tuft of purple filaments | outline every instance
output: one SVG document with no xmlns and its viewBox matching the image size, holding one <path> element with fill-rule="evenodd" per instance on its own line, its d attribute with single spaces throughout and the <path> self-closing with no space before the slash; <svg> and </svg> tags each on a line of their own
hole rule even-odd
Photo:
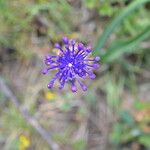
<svg viewBox="0 0 150 150">
<path fill-rule="evenodd" d="M 98 69 L 99 68 L 99 64 L 97 62 L 101 59 L 97 56 L 92 59 L 88 57 L 90 56 L 92 51 L 91 48 L 92 47 L 86 47 L 83 43 L 79 43 L 74 40 L 75 39 L 70 40 L 66 37 L 65 36 L 62 40 L 63 42 L 63 46 L 59 46 L 61 45 L 57 43 L 55 44 L 55 48 L 59 50 L 59 54 L 54 56 L 49 54 L 45 57 L 45 63 L 47 67 L 42 71 L 43 74 L 47 74 L 50 71 L 54 69 L 55 69 L 58 71 L 49 83 L 48 86 L 49 90 L 50 89 L 54 86 L 54 82 L 58 79 L 60 83 L 59 89 L 63 89 L 63 86 L 64 88 L 66 82 L 68 82 L 71 84 L 71 88 L 72 92 L 76 92 L 77 90 L 76 83 L 78 83 L 81 87 L 83 91 L 86 91 L 87 90 L 87 86 L 81 81 L 81 79 L 85 79 L 87 78 L 94 79 L 96 76 L 93 72 L 94 69 Z"/>
</svg>

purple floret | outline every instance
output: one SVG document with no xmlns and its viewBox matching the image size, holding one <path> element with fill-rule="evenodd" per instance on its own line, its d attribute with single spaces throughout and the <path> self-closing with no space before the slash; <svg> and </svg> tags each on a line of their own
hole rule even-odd
<svg viewBox="0 0 150 150">
<path fill-rule="evenodd" d="M 87 89 L 86 85 L 81 81 L 81 79 L 90 78 L 90 79 L 94 79 L 96 76 L 93 72 L 94 69 L 98 69 L 99 68 L 99 64 L 97 62 L 101 59 L 97 56 L 92 59 L 88 57 L 90 56 L 92 51 L 91 47 L 86 47 L 83 43 L 79 43 L 75 41 L 77 40 L 70 40 L 66 37 L 65 36 L 62 40 L 64 44 L 63 46 L 59 46 L 61 45 L 57 43 L 55 44 L 55 48 L 59 49 L 59 54 L 55 56 L 53 55 L 48 54 L 45 58 L 45 63 L 47 67 L 42 71 L 43 74 L 47 74 L 50 70 L 56 69 L 58 71 L 56 74 L 49 83 L 48 86 L 49 90 L 50 89 L 54 86 L 54 82 L 58 79 L 60 83 L 59 89 L 63 89 L 63 86 L 64 88 L 66 82 L 68 82 L 71 84 L 71 88 L 72 92 L 76 92 L 77 90 L 76 83 L 79 83 L 83 91 L 86 91 Z"/>
</svg>

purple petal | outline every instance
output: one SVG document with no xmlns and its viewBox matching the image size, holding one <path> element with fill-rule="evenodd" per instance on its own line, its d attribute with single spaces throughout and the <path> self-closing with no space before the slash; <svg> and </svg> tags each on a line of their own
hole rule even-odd
<svg viewBox="0 0 150 150">
<path fill-rule="evenodd" d="M 62 48 L 61 47 L 60 44 L 56 43 L 54 47 L 58 49 Z"/>
<path fill-rule="evenodd" d="M 48 70 L 46 68 L 41 71 L 43 75 L 44 74 L 47 74 L 48 72 Z"/>
<path fill-rule="evenodd" d="M 71 88 L 72 92 L 76 92 L 77 90 L 76 86 L 74 85 L 75 86 L 71 86 Z"/>
<path fill-rule="evenodd" d="M 100 59 L 99 55 L 98 57 L 97 55 L 94 59 L 95 61 L 99 61 Z"/>
<path fill-rule="evenodd" d="M 97 69 L 101 66 L 99 64 L 93 64 L 93 68 Z"/>
<path fill-rule="evenodd" d="M 94 74 L 89 74 L 89 76 L 91 79 L 95 79 L 96 77 L 96 75 Z"/>
<path fill-rule="evenodd" d="M 50 89 L 53 87 L 54 83 L 50 83 L 46 86 Z"/>
<path fill-rule="evenodd" d="M 84 49 L 84 45 L 81 43 L 78 44 L 78 49 L 79 51 Z"/>
<path fill-rule="evenodd" d="M 46 55 L 45 59 L 46 58 L 47 59 L 51 59 L 52 56 L 50 54 Z"/>
<path fill-rule="evenodd" d="M 75 45 L 76 41 L 77 40 L 72 39 L 74 40 L 71 40 L 71 44 L 74 45 Z"/>
<path fill-rule="evenodd" d="M 73 81 L 75 80 L 71 81 L 71 88 L 72 92 L 76 92 L 77 90 L 77 89 L 75 85 L 75 81 Z"/>
<path fill-rule="evenodd" d="M 84 84 L 79 80 L 78 81 L 78 82 L 80 85 L 83 91 L 87 91 L 87 86 Z"/>
<path fill-rule="evenodd" d="M 92 49 L 89 45 L 89 48 L 88 46 L 86 50 L 89 54 L 92 50 Z"/>
<path fill-rule="evenodd" d="M 64 43 L 64 44 L 68 44 L 69 42 L 68 38 L 67 37 L 63 37 L 63 39 L 62 39 Z"/>
</svg>

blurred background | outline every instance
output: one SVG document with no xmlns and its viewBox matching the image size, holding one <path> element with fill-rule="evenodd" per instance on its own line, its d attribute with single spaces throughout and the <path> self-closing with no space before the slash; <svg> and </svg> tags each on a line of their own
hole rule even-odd
<svg viewBox="0 0 150 150">
<path fill-rule="evenodd" d="M 98 150 L 150 150 L 150 0 L 0 0 L 0 99 L 0 150 Z M 72 93 L 67 85 L 63 91 L 58 90 L 57 85 L 51 90 L 47 90 L 47 84 L 53 75 L 53 73 L 46 76 L 41 75 L 40 71 L 43 67 L 43 59 L 46 54 L 53 52 L 53 43 L 60 42 L 63 36 L 76 39 L 92 45 L 93 49 L 93 54 L 101 56 L 101 68 L 95 72 L 98 77 L 93 81 L 87 80 L 88 89 L 87 93 L 80 90 L 76 93 Z"/>
</svg>

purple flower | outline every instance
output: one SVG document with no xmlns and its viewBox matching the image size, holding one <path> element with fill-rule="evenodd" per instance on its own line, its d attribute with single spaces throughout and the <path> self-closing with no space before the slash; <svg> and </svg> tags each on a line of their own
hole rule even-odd
<svg viewBox="0 0 150 150">
<path fill-rule="evenodd" d="M 45 63 L 47 67 L 41 72 L 44 74 L 46 74 L 50 71 L 56 68 L 57 72 L 50 82 L 49 81 L 48 88 L 50 89 L 54 86 L 54 82 L 58 79 L 60 83 L 59 89 L 62 89 L 67 81 L 68 82 L 71 84 L 71 88 L 72 92 L 76 92 L 77 90 L 76 83 L 79 83 L 83 91 L 86 91 L 87 89 L 86 85 L 80 80 L 83 79 L 88 78 L 93 79 L 97 76 L 93 73 L 93 69 L 97 69 L 99 68 L 99 64 L 95 63 L 97 62 L 101 59 L 98 56 L 92 59 L 88 57 L 90 56 L 92 51 L 91 48 L 92 47 L 86 47 L 84 44 L 76 42 L 76 40 L 70 40 L 66 37 L 64 37 L 62 41 L 63 41 L 64 45 L 62 46 L 61 46 L 57 43 L 55 44 L 55 48 L 58 49 L 59 49 L 59 54 L 55 56 L 53 55 L 48 54 L 45 59 Z"/>
</svg>

